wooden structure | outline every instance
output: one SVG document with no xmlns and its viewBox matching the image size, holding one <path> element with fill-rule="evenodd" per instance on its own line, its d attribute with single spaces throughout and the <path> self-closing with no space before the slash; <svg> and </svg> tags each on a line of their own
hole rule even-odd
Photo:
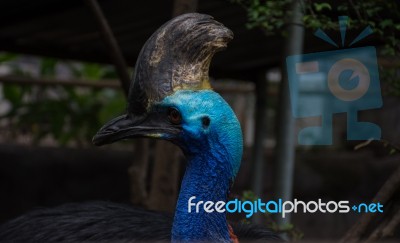
<svg viewBox="0 0 400 243">
<path fill-rule="evenodd" d="M 19 0 L 0 3 L 0 7 L 5 10 L 0 17 L 0 51 L 4 51 L 87 61 L 107 63 L 115 63 L 109 52 L 111 45 L 104 42 L 101 29 L 91 10 L 85 2 L 89 1 L 69 0 L 71 1 L 59 0 L 55 1 L 49 0 L 34 1 Z M 268 37 L 260 30 L 256 29 L 250 30 L 246 28 L 247 14 L 243 8 L 226 0 L 215 0 L 211 1 L 198 1 L 197 12 L 209 14 L 232 30 L 236 38 L 229 44 L 228 50 L 217 54 L 213 60 L 211 67 L 210 76 L 217 77 L 251 80 L 257 80 L 257 73 L 280 64 L 283 47 L 282 37 Z M 127 64 L 132 67 L 144 42 L 157 28 L 172 17 L 174 2 L 170 0 L 146 1 L 123 1 L 99 0 L 98 2 L 113 32 Z M 313 37 L 312 33 L 308 33 L 305 43 L 306 52 L 332 48 L 327 44 Z"/>
</svg>

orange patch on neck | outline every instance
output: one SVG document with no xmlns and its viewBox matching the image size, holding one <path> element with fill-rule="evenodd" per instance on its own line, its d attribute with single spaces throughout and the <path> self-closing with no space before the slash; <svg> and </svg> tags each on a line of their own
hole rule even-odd
<svg viewBox="0 0 400 243">
<path fill-rule="evenodd" d="M 236 236 L 231 226 L 228 224 L 229 235 L 232 243 L 239 243 L 238 237 Z"/>
</svg>

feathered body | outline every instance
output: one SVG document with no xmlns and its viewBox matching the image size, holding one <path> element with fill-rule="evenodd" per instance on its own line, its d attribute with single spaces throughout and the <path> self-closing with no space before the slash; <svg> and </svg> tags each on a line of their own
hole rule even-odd
<svg viewBox="0 0 400 243">
<path fill-rule="evenodd" d="M 108 242 L 117 243 L 140 242 L 171 242 L 171 229 L 173 221 L 173 216 L 168 214 L 135 208 L 130 205 L 107 202 L 88 202 L 86 203 L 75 203 L 67 204 L 53 208 L 38 209 L 17 218 L 5 224 L 0 226 L 0 242 L 12 243 L 41 242 L 72 242 L 76 243 L 87 242 L 100 242 L 104 243 Z M 266 242 L 279 239 L 275 234 L 259 226 L 244 224 L 231 224 L 240 241 L 251 242 Z"/>
</svg>

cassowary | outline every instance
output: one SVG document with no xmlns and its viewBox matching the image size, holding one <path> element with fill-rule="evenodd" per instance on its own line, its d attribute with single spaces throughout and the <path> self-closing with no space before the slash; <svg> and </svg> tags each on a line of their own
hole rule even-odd
<svg viewBox="0 0 400 243">
<path fill-rule="evenodd" d="M 229 190 L 240 166 L 242 154 L 242 135 L 240 125 L 233 111 L 220 95 L 211 90 L 208 74 L 209 65 L 214 54 L 225 47 L 234 36 L 231 31 L 207 15 L 193 13 L 179 16 L 168 22 L 155 32 L 145 44 L 138 58 L 128 99 L 127 114 L 113 119 L 100 129 L 93 139 L 94 145 L 103 145 L 123 139 L 141 137 L 163 139 L 173 142 L 181 148 L 187 159 L 186 171 L 182 183 L 174 217 L 165 214 L 137 209 L 130 206 L 103 202 L 96 202 L 81 204 L 69 204 L 50 209 L 36 210 L 0 226 L 0 240 L 14 242 L 89 242 L 93 241 L 114 242 L 171 241 L 176 242 L 238 242 L 237 238 L 248 240 L 275 240 L 279 238 L 264 228 L 247 225 L 227 224 L 226 214 L 217 212 L 207 213 L 202 209 L 198 213 L 188 212 L 188 199 L 195 195 L 197 201 L 226 201 Z"/>
</svg>

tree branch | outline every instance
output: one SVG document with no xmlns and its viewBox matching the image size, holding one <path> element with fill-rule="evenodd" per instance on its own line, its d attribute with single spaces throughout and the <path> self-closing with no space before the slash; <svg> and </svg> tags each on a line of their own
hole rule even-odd
<svg viewBox="0 0 400 243">
<path fill-rule="evenodd" d="M 400 187 L 400 165 L 397 169 L 390 177 L 385 183 L 376 195 L 372 201 L 372 202 L 384 204 L 389 200 Z M 348 231 L 341 241 L 342 243 L 353 242 L 357 242 L 364 233 L 367 228 L 369 224 L 378 214 L 367 213 L 362 215 L 358 222 Z"/>
</svg>

